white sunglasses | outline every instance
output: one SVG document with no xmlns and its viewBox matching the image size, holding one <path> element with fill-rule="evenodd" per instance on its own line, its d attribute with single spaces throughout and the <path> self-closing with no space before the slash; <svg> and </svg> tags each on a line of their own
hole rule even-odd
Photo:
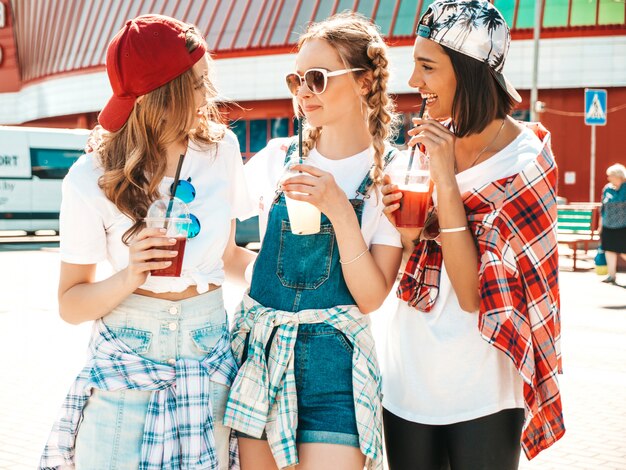
<svg viewBox="0 0 626 470">
<path fill-rule="evenodd" d="M 354 68 L 337 70 L 332 72 L 322 68 L 312 68 L 306 71 L 305 71 L 303 77 L 296 73 L 289 73 L 286 77 L 286 82 L 290 92 L 295 96 L 296 96 L 300 87 L 304 84 L 314 94 L 322 94 L 326 89 L 329 77 L 338 76 L 357 71 L 366 70 L 363 68 Z"/>
</svg>

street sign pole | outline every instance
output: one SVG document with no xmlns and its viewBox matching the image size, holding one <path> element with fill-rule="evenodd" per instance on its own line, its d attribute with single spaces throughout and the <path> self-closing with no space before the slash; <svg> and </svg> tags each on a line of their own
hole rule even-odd
<svg viewBox="0 0 626 470">
<path fill-rule="evenodd" d="M 589 198 L 590 203 L 595 201 L 596 146 L 596 127 L 599 125 L 606 125 L 608 109 L 607 106 L 607 91 L 603 89 L 585 89 L 585 109 L 584 118 L 585 124 L 591 127 L 590 169 Z"/>
<path fill-rule="evenodd" d="M 535 3 L 534 28 L 533 33 L 533 58 L 532 81 L 530 93 L 530 102 L 529 106 L 530 110 L 530 121 L 535 122 L 539 121 L 536 104 L 538 99 L 538 74 L 539 52 L 539 40 L 541 28 L 541 23 L 543 4 L 543 0 L 536 0 Z"/>
<path fill-rule="evenodd" d="M 595 172 L 596 162 L 595 164 L 596 156 L 596 125 L 591 125 L 591 139 L 590 162 L 590 183 L 589 202 L 595 202 Z"/>
</svg>

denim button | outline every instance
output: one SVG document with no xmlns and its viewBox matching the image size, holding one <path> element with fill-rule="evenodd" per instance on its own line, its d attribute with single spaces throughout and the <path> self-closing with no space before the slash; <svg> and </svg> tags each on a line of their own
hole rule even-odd
<svg viewBox="0 0 626 470">
<path fill-rule="evenodd" d="M 172 305 L 168 310 L 171 315 L 177 315 L 179 313 L 178 308 L 177 306 Z"/>
<path fill-rule="evenodd" d="M 177 328 L 177 324 L 173 322 L 169 324 L 168 327 L 170 331 L 175 331 Z"/>
<path fill-rule="evenodd" d="M 172 366 L 174 366 L 176 364 L 176 360 L 173 358 L 171 358 L 167 360 L 167 363 Z"/>
</svg>

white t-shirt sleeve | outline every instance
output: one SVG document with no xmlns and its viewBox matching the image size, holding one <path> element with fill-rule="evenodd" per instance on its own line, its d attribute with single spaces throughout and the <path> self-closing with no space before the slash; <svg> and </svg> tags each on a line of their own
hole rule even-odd
<svg viewBox="0 0 626 470">
<path fill-rule="evenodd" d="M 244 173 L 249 196 L 250 200 L 254 207 L 255 216 L 259 214 L 259 201 L 263 194 L 263 180 L 265 179 L 266 169 L 264 165 L 266 159 L 262 157 L 265 150 L 264 148 L 248 161 L 244 166 Z"/>
<path fill-rule="evenodd" d="M 381 211 L 380 216 L 380 221 L 376 230 L 372 238 L 371 244 L 385 245 L 402 248 L 401 237 L 398 231 L 382 212 L 384 205 L 382 202 L 382 194 L 378 191 L 378 209 Z M 407 152 L 398 152 L 394 158 L 385 169 L 385 172 L 401 168 L 406 168 L 408 161 L 408 156 Z M 372 195 L 372 199 L 377 196 Z"/>
<path fill-rule="evenodd" d="M 231 184 L 229 194 L 231 209 L 231 219 L 237 218 L 241 220 L 244 220 L 255 215 L 255 208 L 250 197 L 244 173 L 244 167 L 240 151 L 238 139 L 232 131 L 228 130 L 224 138 L 224 145 L 227 155 L 224 155 L 228 162 L 228 173 Z"/>
<path fill-rule="evenodd" d="M 101 213 L 84 195 L 89 192 L 87 188 L 81 188 L 82 185 L 94 183 L 90 178 L 82 178 L 80 172 L 72 168 L 62 182 L 62 199 L 60 213 L 60 255 L 61 261 L 74 264 L 95 264 L 106 259 L 107 255 L 107 245 L 105 223 Z"/>
<path fill-rule="evenodd" d="M 372 238 L 371 245 L 384 245 L 402 248 L 401 237 L 398 231 L 391 223 L 384 214 L 380 213 L 380 221 L 376 230 Z"/>
</svg>

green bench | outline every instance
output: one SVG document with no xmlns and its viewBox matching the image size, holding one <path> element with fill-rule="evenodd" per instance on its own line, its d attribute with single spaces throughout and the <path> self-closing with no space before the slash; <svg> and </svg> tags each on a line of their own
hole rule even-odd
<svg viewBox="0 0 626 470">
<path fill-rule="evenodd" d="M 571 204 L 558 206 L 557 234 L 558 238 L 558 243 L 566 245 L 572 250 L 573 266 L 573 270 L 576 271 L 577 259 L 578 250 L 583 250 L 586 254 L 592 243 L 596 245 L 600 239 L 598 228 L 599 220 L 600 204 L 587 203 L 585 204 Z"/>
</svg>

